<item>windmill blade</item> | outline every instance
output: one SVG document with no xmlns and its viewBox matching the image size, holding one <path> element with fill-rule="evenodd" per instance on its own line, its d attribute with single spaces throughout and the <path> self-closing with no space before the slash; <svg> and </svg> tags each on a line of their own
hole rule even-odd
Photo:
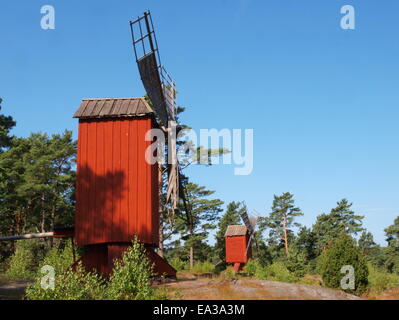
<svg viewBox="0 0 399 320">
<path fill-rule="evenodd" d="M 168 123 L 168 118 L 167 111 L 165 107 L 165 102 L 164 98 L 162 85 L 156 64 L 155 53 L 151 52 L 137 61 L 138 66 L 142 82 L 145 89 L 152 103 L 155 110 L 154 110 L 163 125 L 166 127 Z"/>
<path fill-rule="evenodd" d="M 170 201 L 173 209 L 177 209 L 178 205 L 179 195 L 179 168 L 177 156 L 177 148 L 176 135 L 168 134 L 168 161 L 169 165 L 168 172 L 168 183 L 166 201 L 168 202 Z M 174 122 L 169 123 L 168 133 L 175 131 L 176 133 L 176 123 Z"/>
<path fill-rule="evenodd" d="M 255 233 L 251 233 L 248 242 L 246 249 L 246 255 L 248 255 L 248 252 L 251 245 L 252 238 L 253 238 Z"/>
<path fill-rule="evenodd" d="M 251 223 L 250 219 L 246 210 L 243 210 L 240 215 L 241 215 L 241 217 L 250 234 L 253 234 L 254 230 L 254 229 Z"/>
<path fill-rule="evenodd" d="M 162 84 L 163 93 L 167 110 L 168 115 L 170 120 L 176 120 L 176 87 L 175 83 L 171 77 L 163 66 L 161 66 L 160 69 L 160 73 Z"/>
<path fill-rule="evenodd" d="M 258 217 L 256 216 L 250 216 L 249 218 L 249 222 L 251 225 L 253 231 L 254 233 L 257 223 Z"/>
<path fill-rule="evenodd" d="M 162 66 L 155 32 L 150 12 L 148 11 L 130 23 L 134 52 L 140 75 L 143 85 L 152 103 L 155 115 L 163 129 L 168 131 L 175 130 L 176 126 L 175 120 L 176 118 L 176 94 L 175 83 L 164 67 Z M 173 209 L 177 209 L 179 198 L 179 173 L 177 159 L 177 148 L 175 139 L 168 138 L 168 181 L 166 201 L 171 203 Z M 168 135 L 170 138 L 174 135 Z"/>
<path fill-rule="evenodd" d="M 135 56 L 143 86 L 152 102 L 155 113 L 161 123 L 164 127 L 168 127 L 168 119 L 174 119 L 174 102 L 165 100 L 165 88 L 169 86 L 170 88 L 173 82 L 173 89 L 167 89 L 170 90 L 174 90 L 174 82 L 161 65 L 160 57 L 154 28 L 150 12 L 146 11 L 143 16 L 139 17 L 135 20 L 130 22 L 131 32 Z M 174 97 L 174 91 L 172 93 L 171 97 Z"/>
<path fill-rule="evenodd" d="M 255 230 L 258 218 L 257 216 L 249 216 L 246 210 L 245 210 L 241 212 L 241 217 L 243 221 L 249 232 L 249 236 L 250 235 L 246 249 L 246 255 L 247 255 L 253 239 L 255 239 L 256 245 L 257 247 L 257 242 L 255 236 Z"/>
<path fill-rule="evenodd" d="M 168 178 L 167 194 L 166 198 L 166 202 L 171 202 L 172 206 L 173 209 L 177 209 L 178 205 L 179 195 L 179 178 L 178 165 L 173 163 L 170 167 L 170 172 Z"/>
</svg>

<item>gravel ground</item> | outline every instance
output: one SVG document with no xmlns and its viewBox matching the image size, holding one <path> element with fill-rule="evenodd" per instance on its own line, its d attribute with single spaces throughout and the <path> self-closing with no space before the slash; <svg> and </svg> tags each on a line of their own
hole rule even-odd
<svg viewBox="0 0 399 320">
<path fill-rule="evenodd" d="M 23 298 L 26 287 L 31 283 L 28 281 L 19 281 L 7 282 L 1 281 L 0 284 L 0 300 L 20 300 Z"/>
</svg>

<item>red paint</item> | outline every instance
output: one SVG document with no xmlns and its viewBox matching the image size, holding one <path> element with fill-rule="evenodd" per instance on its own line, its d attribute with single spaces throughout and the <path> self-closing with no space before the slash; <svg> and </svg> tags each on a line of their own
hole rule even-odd
<svg viewBox="0 0 399 320">
<path fill-rule="evenodd" d="M 229 236 L 225 237 L 226 259 L 226 263 L 246 263 L 251 256 L 252 255 L 251 248 L 248 249 L 248 254 L 246 251 L 249 238 L 248 233 L 247 235 L 237 236 Z"/>
<path fill-rule="evenodd" d="M 176 271 L 165 259 L 161 257 L 151 248 L 147 247 L 146 249 L 148 258 L 149 258 L 151 264 L 153 264 L 153 272 L 158 275 L 164 275 L 176 277 Z"/>
<path fill-rule="evenodd" d="M 145 152 L 151 141 L 145 141 L 145 133 L 155 126 L 151 116 L 131 119 L 105 120 L 80 120 L 79 125 L 78 156 L 75 231 L 77 245 L 88 245 L 104 243 L 131 242 L 135 234 L 144 244 L 158 245 L 159 236 L 158 189 L 158 166 L 149 164 L 145 160 Z"/>
<path fill-rule="evenodd" d="M 152 165 L 146 162 L 145 157 L 146 151 L 151 142 L 145 140 L 146 133 L 156 125 L 152 116 L 145 117 L 80 120 L 78 142 L 75 234 L 76 244 L 85 246 L 85 253 L 80 260 L 88 271 L 95 270 L 108 277 L 112 270 L 115 259 L 120 259 L 125 251 L 130 245 L 135 236 L 145 245 L 150 262 L 155 264 L 154 271 L 160 275 L 165 273 L 169 276 L 176 276 L 176 271 L 168 263 L 147 246 L 158 247 L 159 239 L 159 215 L 158 164 Z"/>
</svg>

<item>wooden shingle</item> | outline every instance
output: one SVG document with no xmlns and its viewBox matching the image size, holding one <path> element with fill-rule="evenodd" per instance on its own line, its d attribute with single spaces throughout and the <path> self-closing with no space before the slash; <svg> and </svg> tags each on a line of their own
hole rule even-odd
<svg viewBox="0 0 399 320">
<path fill-rule="evenodd" d="M 124 117 L 141 116 L 154 113 L 152 109 L 149 105 L 144 98 L 104 98 L 100 99 L 83 99 L 81 105 L 75 113 L 73 117 L 82 119 L 97 118 L 119 117 L 118 118 Z"/>
</svg>

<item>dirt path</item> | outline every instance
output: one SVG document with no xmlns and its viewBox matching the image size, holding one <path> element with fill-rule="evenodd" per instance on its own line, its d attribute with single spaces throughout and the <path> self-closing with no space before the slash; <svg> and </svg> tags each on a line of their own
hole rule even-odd
<svg viewBox="0 0 399 320">
<path fill-rule="evenodd" d="M 260 300 L 280 300 L 284 299 L 293 300 L 360 300 L 359 297 L 345 293 L 341 291 L 322 287 L 302 284 L 293 284 L 273 281 L 257 280 L 249 280 L 238 280 L 222 282 L 218 280 L 192 280 L 180 281 L 166 284 L 165 286 L 169 288 L 173 291 L 176 290 L 180 294 L 182 299 L 206 300 L 211 299 L 223 299 Z"/>
<path fill-rule="evenodd" d="M 20 281 L 8 282 L 2 281 L 4 282 L 0 282 L 0 300 L 20 300 L 23 298 L 26 287 L 31 283 L 28 281 Z"/>
</svg>

